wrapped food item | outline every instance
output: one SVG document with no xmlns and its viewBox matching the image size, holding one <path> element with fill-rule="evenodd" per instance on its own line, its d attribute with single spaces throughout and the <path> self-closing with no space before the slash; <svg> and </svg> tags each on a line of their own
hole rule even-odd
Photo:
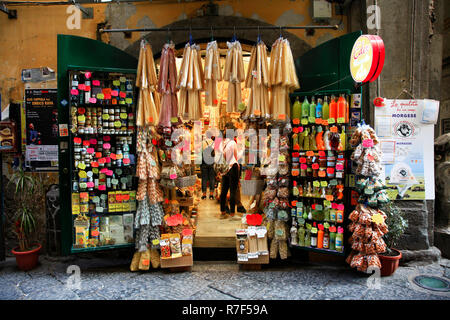
<svg viewBox="0 0 450 320">
<path fill-rule="evenodd" d="M 234 112 L 238 111 L 238 105 L 242 103 L 241 87 L 241 83 L 245 81 L 245 75 L 242 51 L 241 45 L 239 41 L 235 41 L 231 42 L 227 42 L 228 49 L 224 69 L 223 80 L 228 81 L 228 95 L 227 99 L 226 112 Z"/>
<path fill-rule="evenodd" d="M 161 259 L 167 259 L 171 258 L 171 253 L 170 238 L 170 234 L 162 234 L 161 236 L 160 245 L 161 255 Z"/>
<path fill-rule="evenodd" d="M 222 75 L 220 63 L 220 55 L 218 51 L 217 41 L 212 41 L 207 44 L 206 50 L 205 65 L 204 69 L 205 77 L 205 102 L 207 106 L 212 106 L 217 99 L 217 82 L 222 81 Z"/>
<path fill-rule="evenodd" d="M 180 234 L 176 233 L 170 235 L 170 243 L 171 257 L 174 258 L 180 257 L 182 256 L 181 247 L 181 243 Z"/>
<path fill-rule="evenodd" d="M 182 255 L 184 256 L 188 256 L 192 255 L 192 250 L 193 238 L 192 229 L 184 229 L 182 233 Z"/>
</svg>

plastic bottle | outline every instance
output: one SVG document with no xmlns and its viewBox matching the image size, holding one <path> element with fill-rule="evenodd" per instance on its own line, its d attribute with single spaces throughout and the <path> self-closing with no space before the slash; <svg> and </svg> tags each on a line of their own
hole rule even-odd
<svg viewBox="0 0 450 320">
<path fill-rule="evenodd" d="M 293 119 L 300 119 L 301 117 L 301 111 L 302 107 L 298 97 L 297 97 L 293 105 L 293 115 L 292 113 Z"/>
<path fill-rule="evenodd" d="M 301 117 L 303 118 L 307 118 L 309 115 L 309 103 L 307 97 L 305 97 L 305 99 L 303 103 L 302 102 L 301 111 Z"/>
<path fill-rule="evenodd" d="M 347 108 L 346 103 L 347 103 L 345 97 L 344 99 L 344 95 L 340 95 L 340 96 L 337 103 L 337 118 L 341 118 L 345 120 L 346 106 Z"/>
<path fill-rule="evenodd" d="M 319 224 L 318 226 L 319 232 L 318 230 L 317 241 L 317 248 L 323 248 L 324 231 L 324 226 L 321 224 Z"/>
<path fill-rule="evenodd" d="M 336 235 L 336 228 L 335 226 L 331 226 L 329 229 L 330 235 L 329 248 L 330 250 L 334 250 L 336 249 L 335 245 Z"/>
<path fill-rule="evenodd" d="M 336 210 L 334 209 L 330 209 L 330 221 L 332 222 L 336 222 L 336 215 L 337 217 L 336 213 Z"/>
<path fill-rule="evenodd" d="M 343 223 L 343 218 L 344 212 L 341 210 L 337 210 L 336 217 L 336 222 L 339 223 Z"/>
<path fill-rule="evenodd" d="M 313 224 L 313 228 L 311 230 L 311 247 L 317 247 L 317 229 L 315 221 Z"/>
<path fill-rule="evenodd" d="M 324 103 L 322 109 L 322 119 L 324 120 L 328 120 L 329 116 L 329 110 L 328 97 L 325 97 L 324 99 Z"/>
<path fill-rule="evenodd" d="M 322 109 L 323 111 L 322 99 L 318 99 L 318 103 L 317 104 L 315 113 L 315 117 L 320 119 L 321 117 L 322 119 Z"/>
<path fill-rule="evenodd" d="M 316 106 L 314 97 L 313 97 L 311 102 L 309 106 L 309 117 L 315 118 L 316 116 Z"/>
<path fill-rule="evenodd" d="M 329 105 L 329 119 L 332 118 L 336 120 L 337 114 L 337 104 L 333 95 L 331 98 L 331 101 Z"/>
<path fill-rule="evenodd" d="M 345 119 L 345 123 L 349 123 L 349 108 L 350 102 L 349 104 L 350 96 L 348 96 L 346 100 L 346 106 Z"/>
<path fill-rule="evenodd" d="M 324 232 L 323 239 L 323 249 L 329 249 L 330 243 L 330 235 L 328 227 L 327 229 L 326 227 Z"/>
<path fill-rule="evenodd" d="M 344 233 L 343 227 L 338 227 L 338 232 L 336 236 L 335 243 L 336 252 L 337 251 L 342 252 L 343 250 L 343 231 Z"/>
<path fill-rule="evenodd" d="M 342 130 L 340 134 L 340 142 L 342 146 L 342 150 L 346 150 L 346 139 L 345 126 L 342 126 Z"/>
</svg>

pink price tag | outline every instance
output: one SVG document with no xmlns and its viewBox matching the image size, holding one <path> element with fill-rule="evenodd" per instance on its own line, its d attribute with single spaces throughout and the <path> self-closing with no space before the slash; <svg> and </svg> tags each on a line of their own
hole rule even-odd
<svg viewBox="0 0 450 320">
<path fill-rule="evenodd" d="M 301 164 L 301 166 L 300 166 L 302 170 L 306 170 L 307 169 L 307 165 L 305 164 Z"/>
<path fill-rule="evenodd" d="M 340 171 L 344 170 L 344 166 L 341 164 L 337 164 L 336 166 L 336 170 Z"/>
<path fill-rule="evenodd" d="M 92 82 L 93 86 L 100 86 L 100 81 L 98 80 L 93 80 Z"/>
<path fill-rule="evenodd" d="M 115 97 L 119 96 L 119 91 L 118 90 L 114 90 L 112 91 L 111 92 L 111 96 Z"/>
<path fill-rule="evenodd" d="M 79 93 L 77 89 L 71 89 L 71 93 L 70 91 L 71 95 L 78 95 Z"/>
<path fill-rule="evenodd" d="M 104 168 L 100 170 L 100 173 L 104 174 L 108 171 L 110 170 L 106 168 Z"/>
<path fill-rule="evenodd" d="M 124 158 L 123 161 L 124 164 L 130 164 L 130 159 L 128 158 Z"/>
<path fill-rule="evenodd" d="M 104 158 L 106 159 L 106 163 L 111 163 L 111 158 L 109 157 Z"/>
<path fill-rule="evenodd" d="M 86 87 L 85 84 L 79 84 L 78 87 L 79 90 L 83 90 L 84 91 Z"/>
<path fill-rule="evenodd" d="M 89 103 L 95 104 L 97 101 L 97 99 L 93 97 L 92 96 L 89 100 Z"/>
<path fill-rule="evenodd" d="M 299 133 L 302 133 L 304 131 L 304 127 L 299 127 L 298 130 Z"/>
<path fill-rule="evenodd" d="M 91 139 L 89 140 L 90 144 L 94 145 L 97 144 L 97 140 L 95 139 Z"/>
<path fill-rule="evenodd" d="M 102 158 L 98 159 L 99 164 L 105 164 L 106 162 L 106 158 Z M 102 172 L 103 171 L 108 169 L 105 168 L 101 170 L 101 172 L 101 173 L 105 173 L 106 172 Z"/>
<path fill-rule="evenodd" d="M 104 143 L 103 145 L 103 149 L 108 150 L 112 147 L 111 146 L 109 143 Z"/>
<path fill-rule="evenodd" d="M 338 210 L 343 211 L 344 209 L 344 204 L 338 204 L 337 207 Z"/>
<path fill-rule="evenodd" d="M 94 182 L 87 182 L 87 187 L 89 188 L 93 188 L 94 186 Z"/>
<path fill-rule="evenodd" d="M 336 203 L 331 203 L 331 208 L 333 209 L 337 209 L 338 208 L 338 204 Z"/>
<path fill-rule="evenodd" d="M 126 93 L 124 92 L 120 92 L 119 95 L 120 98 L 125 98 L 126 97 Z"/>
<path fill-rule="evenodd" d="M 113 175 L 113 171 L 112 170 L 108 170 L 106 173 L 107 176 L 112 176 Z"/>
<path fill-rule="evenodd" d="M 98 189 L 101 191 L 105 191 L 106 189 L 106 185 L 99 185 Z"/>
<path fill-rule="evenodd" d="M 90 72 L 86 72 L 85 74 L 85 78 L 88 79 L 90 79 L 92 75 L 92 73 Z"/>
<path fill-rule="evenodd" d="M 363 147 L 368 148 L 373 147 L 374 145 L 373 140 L 371 139 L 367 139 L 363 140 Z"/>
<path fill-rule="evenodd" d="M 86 152 L 90 154 L 93 154 L 95 152 L 94 148 L 87 148 Z"/>
</svg>

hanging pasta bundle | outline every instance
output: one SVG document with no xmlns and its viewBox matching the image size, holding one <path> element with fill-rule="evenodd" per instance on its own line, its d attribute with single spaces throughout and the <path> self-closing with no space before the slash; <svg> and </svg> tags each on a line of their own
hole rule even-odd
<svg viewBox="0 0 450 320">
<path fill-rule="evenodd" d="M 225 64 L 223 79 L 228 82 L 228 94 L 226 112 L 233 112 L 238 111 L 238 105 L 242 102 L 241 89 L 241 82 L 245 81 L 245 74 L 243 60 L 242 50 L 241 45 L 239 41 L 232 42 L 227 42 L 228 49 Z"/>
<path fill-rule="evenodd" d="M 290 46 L 289 41 L 281 37 L 272 45 L 272 49 L 270 57 L 270 85 L 272 86 L 271 105 L 271 109 L 274 116 L 281 114 L 290 115 L 290 106 L 289 93 L 294 90 L 300 88 L 295 68 L 292 52 Z"/>
<path fill-rule="evenodd" d="M 142 39 L 137 72 L 136 86 L 140 88 L 140 93 L 138 103 L 137 122 L 137 126 L 142 127 L 158 123 L 160 108 L 160 100 L 159 95 L 156 91 L 156 86 L 158 82 L 156 72 L 155 64 L 151 47 L 145 40 Z"/>
<path fill-rule="evenodd" d="M 164 45 L 161 53 L 160 66 L 160 72 L 158 82 L 158 91 L 161 96 L 161 105 L 160 110 L 159 125 L 165 127 L 171 127 L 171 119 L 178 116 L 178 112 L 177 83 L 177 72 L 175 58 L 174 43 Z M 178 117 L 177 123 L 181 123 L 181 121 Z"/>
<path fill-rule="evenodd" d="M 212 106 L 217 99 L 217 82 L 222 80 L 222 75 L 220 65 L 220 56 L 218 50 L 218 46 L 216 41 L 212 41 L 207 44 L 206 52 L 204 74 L 205 72 L 205 101 L 207 106 Z"/>
<path fill-rule="evenodd" d="M 203 115 L 203 110 L 201 102 L 201 93 L 204 89 L 204 76 L 200 51 L 200 47 L 194 44 L 187 43 L 185 47 L 183 55 L 183 58 L 178 79 L 177 86 L 180 90 L 180 116 L 187 120 L 199 120 Z"/>
<path fill-rule="evenodd" d="M 252 47 L 251 56 L 245 81 L 245 87 L 250 88 L 251 90 L 246 111 L 246 115 L 254 114 L 255 110 L 260 110 L 262 115 L 271 114 L 269 96 L 268 92 L 270 83 L 269 80 L 269 71 L 267 59 L 267 50 L 266 45 L 262 42 L 258 42 L 257 46 Z"/>
</svg>

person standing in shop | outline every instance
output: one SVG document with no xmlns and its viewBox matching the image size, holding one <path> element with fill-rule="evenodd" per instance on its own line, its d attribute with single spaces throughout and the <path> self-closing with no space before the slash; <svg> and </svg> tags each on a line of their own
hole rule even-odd
<svg viewBox="0 0 450 320">
<path fill-rule="evenodd" d="M 202 189 L 202 200 L 206 199 L 207 185 L 209 181 L 209 188 L 210 194 L 209 199 L 212 200 L 214 199 L 214 195 L 216 180 L 216 173 L 214 169 L 214 164 L 213 162 L 209 164 L 205 161 L 205 154 L 209 155 L 213 158 L 215 157 L 214 150 L 214 143 L 215 137 L 213 136 L 210 138 L 205 138 L 202 144 L 203 155 L 202 158 L 202 163 L 200 166 L 201 171 Z"/>
<path fill-rule="evenodd" d="M 233 123 L 230 122 L 225 125 L 225 131 L 223 135 L 225 138 L 221 145 L 221 150 L 229 167 L 228 172 L 222 176 L 222 185 L 220 197 L 220 206 L 221 214 L 220 218 L 223 219 L 227 218 L 227 213 L 231 217 L 235 216 L 236 202 L 236 198 L 239 180 L 239 172 L 238 153 L 238 149 L 237 144 L 234 139 L 226 138 L 226 131 L 235 129 Z M 226 205 L 228 190 L 230 193 L 229 209 Z"/>
</svg>

